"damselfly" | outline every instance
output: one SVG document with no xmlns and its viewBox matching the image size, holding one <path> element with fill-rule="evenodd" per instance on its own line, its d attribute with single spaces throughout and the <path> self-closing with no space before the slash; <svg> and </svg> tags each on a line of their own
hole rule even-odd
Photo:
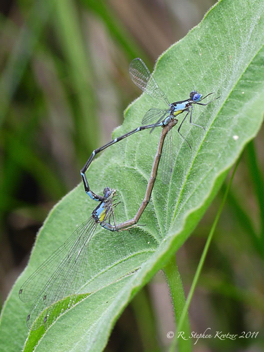
<svg viewBox="0 0 264 352">
<path fill-rule="evenodd" d="M 144 199 L 141 204 L 134 218 L 119 224 L 115 223 L 114 209 L 118 203 L 115 203 L 115 197 L 116 191 L 107 187 L 104 190 L 104 196 L 101 196 L 100 203 L 94 210 L 89 220 L 77 228 L 61 247 L 60 247 L 29 277 L 21 287 L 19 291 L 19 296 L 22 301 L 31 303 L 30 311 L 27 317 L 27 324 L 29 328 L 38 329 L 41 325 L 48 326 L 61 314 L 61 306 L 59 311 L 52 305 L 68 296 L 72 297 L 65 310 L 73 305 L 77 297 L 78 290 L 85 285 L 87 279 L 85 274 L 88 260 L 88 248 L 98 223 L 104 228 L 111 231 L 117 231 L 126 230 L 136 225 L 148 204 L 150 199 L 156 178 L 165 138 L 170 130 L 177 124 L 177 120 L 173 118 L 167 125 L 163 126 L 156 154 L 154 160 Z M 36 319 L 44 309 L 47 309 L 42 320 L 40 319 L 33 324 Z M 111 225 L 111 217 L 113 221 Z"/>
<path fill-rule="evenodd" d="M 180 132 L 183 123 L 186 119 L 189 114 L 190 116 L 190 124 L 203 128 L 203 127 L 192 122 L 193 106 L 195 104 L 205 106 L 211 103 L 213 100 L 206 103 L 201 103 L 201 101 L 214 93 L 210 93 L 203 97 L 199 92 L 193 91 L 190 93 L 190 97 L 186 100 L 170 103 L 167 97 L 158 85 L 153 76 L 148 69 L 144 62 L 140 58 L 136 58 L 130 63 L 129 70 L 130 76 L 133 82 L 144 92 L 145 92 L 153 98 L 161 101 L 170 107 L 166 109 L 159 109 L 153 108 L 149 109 L 142 119 L 142 123 L 145 124 L 152 120 L 156 120 L 154 128 L 158 126 L 163 126 L 167 124 L 178 115 L 186 111 L 186 113 L 178 128 L 178 132 L 185 141 L 185 139 Z"/>
<path fill-rule="evenodd" d="M 77 294 L 79 289 L 86 283 L 87 279 L 86 275 L 88 259 L 89 258 L 88 251 L 89 244 L 94 234 L 97 225 L 108 228 L 108 223 L 111 224 L 111 217 L 114 222 L 114 209 L 117 204 L 115 201 L 115 190 L 106 187 L 100 204 L 94 210 L 90 218 L 76 229 L 63 245 L 58 248 L 25 282 L 21 287 L 19 291 L 19 296 L 22 301 L 31 303 L 30 311 L 27 317 L 28 328 L 38 329 L 41 325 L 49 326 L 59 314 L 51 305 L 56 302 L 68 296 Z M 32 326 L 33 323 L 42 311 L 48 308 L 42 321 L 38 321 Z M 73 304 L 74 297 L 70 303 Z"/>
<path fill-rule="evenodd" d="M 180 132 L 183 123 L 190 113 L 190 123 L 199 127 L 203 127 L 192 122 L 193 106 L 195 104 L 206 106 L 212 101 L 205 103 L 201 103 L 201 101 L 213 93 L 209 93 L 204 97 L 199 93 L 195 91 L 191 91 L 189 99 L 172 103 L 170 104 L 168 99 L 163 91 L 159 87 L 154 78 L 144 63 L 140 58 L 135 58 L 130 64 L 129 71 L 132 81 L 141 89 L 155 99 L 163 101 L 170 108 L 166 109 L 149 109 L 143 118 L 142 123 L 146 123 L 151 120 L 157 120 L 155 123 L 141 126 L 113 140 L 101 147 L 94 150 L 82 169 L 80 171 L 86 193 L 94 200 L 101 201 L 102 197 L 93 192 L 90 188 L 86 175 L 88 169 L 95 156 L 112 145 L 130 136 L 133 134 L 146 129 L 151 129 L 151 131 L 158 126 L 164 127 L 171 121 L 175 119 L 177 115 L 187 112 L 179 126 L 178 131 L 182 138 L 189 144 Z"/>
</svg>

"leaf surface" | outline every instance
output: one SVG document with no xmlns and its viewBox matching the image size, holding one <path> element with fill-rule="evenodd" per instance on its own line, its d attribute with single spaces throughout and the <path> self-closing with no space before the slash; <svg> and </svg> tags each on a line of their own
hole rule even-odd
<svg viewBox="0 0 264 352">
<path fill-rule="evenodd" d="M 230 168 L 238 158 L 244 147 L 257 133 L 263 120 L 264 66 L 264 1 L 222 0 L 210 10 L 201 23 L 182 40 L 169 48 L 158 60 L 155 68 L 154 77 L 171 102 L 186 99 L 194 88 L 204 95 L 211 92 L 221 97 L 207 106 L 194 106 L 194 122 L 205 127 L 205 131 L 185 122 L 181 131 L 192 147 L 191 151 L 177 133 L 177 127 L 174 128 L 176 143 L 175 157 L 171 160 L 172 176 L 168 184 L 162 183 L 160 170 L 149 205 L 139 221 L 140 226 L 129 231 L 112 233 L 98 227 L 90 246 L 89 268 L 87 268 L 87 284 L 80 293 L 87 294 L 84 299 L 61 315 L 52 326 L 45 331 L 30 331 L 23 351 L 100 351 L 104 348 L 115 321 L 134 295 L 157 272 L 188 238 L 208 207 L 217 192 Z M 18 297 L 19 288 L 26 278 L 74 231 L 75 227 L 89 217 L 96 205 L 85 194 L 80 184 L 54 207 L 40 232 L 27 269 L 15 285 L 4 307 L 1 322 L 0 350 L 13 351 L 21 350 L 28 334 L 25 321 L 29 308 L 24 306 Z M 143 200 L 161 130 L 156 128 L 152 134 L 145 131 L 119 143 L 103 153 L 92 165 L 87 175 L 93 190 L 102 194 L 103 188 L 107 186 L 116 189 L 121 202 L 116 211 L 116 219 L 118 223 L 132 218 Z M 114 132 L 113 137 L 119 136 L 140 125 L 142 118 L 149 108 L 165 108 L 144 94 L 126 109 L 124 124 Z M 8 338 L 15 335 L 16 339 Z"/>
</svg>

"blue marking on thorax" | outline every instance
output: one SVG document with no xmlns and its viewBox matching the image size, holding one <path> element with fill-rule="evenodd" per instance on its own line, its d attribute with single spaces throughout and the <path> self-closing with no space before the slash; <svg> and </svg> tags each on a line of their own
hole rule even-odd
<svg viewBox="0 0 264 352">
<path fill-rule="evenodd" d="M 188 102 L 184 102 L 180 103 L 177 103 L 174 107 L 174 112 L 178 111 L 182 111 L 182 110 L 186 109 L 186 106 Z"/>
<path fill-rule="evenodd" d="M 100 203 L 100 207 L 99 205 L 95 212 L 97 219 L 99 219 L 101 214 L 102 214 L 103 211 L 105 211 L 104 205 L 105 205 L 103 201 L 101 205 Z"/>
</svg>

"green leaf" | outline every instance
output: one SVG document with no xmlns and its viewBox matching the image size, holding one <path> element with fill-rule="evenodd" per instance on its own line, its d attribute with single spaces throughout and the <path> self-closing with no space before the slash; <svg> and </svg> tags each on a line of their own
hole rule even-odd
<svg viewBox="0 0 264 352">
<path fill-rule="evenodd" d="M 263 68 L 264 62 L 264 1 L 223 0 L 208 12 L 203 21 L 182 40 L 168 49 L 158 60 L 155 71 L 155 79 L 171 101 L 186 99 L 193 88 L 204 94 L 214 92 L 219 98 L 206 107 L 195 105 L 194 122 L 205 127 L 206 131 L 191 125 L 186 121 L 181 131 L 191 145 L 192 149 L 176 134 L 178 129 L 174 128 L 177 155 L 171 162 L 173 173 L 170 184 L 163 184 L 159 173 L 150 202 L 140 221 L 140 226 L 130 231 L 114 233 L 99 228 L 90 244 L 89 268 L 87 268 L 87 284 L 84 291 L 87 295 L 83 300 L 62 314 L 53 325 L 43 332 L 35 331 L 28 333 L 25 321 L 29 308 L 19 301 L 18 292 L 21 285 L 29 275 L 71 234 L 75 227 L 89 217 L 96 204 L 87 198 L 81 184 L 54 207 L 39 234 L 27 269 L 15 285 L 4 306 L 1 320 L 0 351 L 20 351 L 26 340 L 25 351 L 86 351 L 100 351 L 104 348 L 115 321 L 135 294 L 171 257 L 190 235 L 217 192 L 230 168 L 238 158 L 246 144 L 254 137 L 261 126 L 264 108 L 263 102 L 264 82 Z M 117 207 L 116 220 L 120 222 L 133 217 L 143 199 L 160 133 L 158 128 L 151 134 L 146 131 L 136 135 L 111 148 L 95 161 L 88 172 L 88 178 L 94 191 L 102 193 L 105 186 L 117 189 L 121 204 Z M 151 107 L 161 107 L 147 95 L 143 95 L 126 110 L 124 125 L 115 131 L 114 138 L 140 125 L 144 113 Z"/>
</svg>

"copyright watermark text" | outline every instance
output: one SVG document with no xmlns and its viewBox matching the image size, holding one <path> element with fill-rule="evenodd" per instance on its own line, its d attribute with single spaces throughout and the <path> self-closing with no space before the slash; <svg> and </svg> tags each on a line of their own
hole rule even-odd
<svg viewBox="0 0 264 352">
<path fill-rule="evenodd" d="M 227 340 L 248 339 L 256 339 L 259 333 L 258 331 L 243 331 L 239 334 L 233 334 L 229 332 L 218 331 L 212 332 L 212 330 L 209 326 L 203 333 L 199 333 L 194 331 L 191 332 L 190 336 L 188 336 L 182 331 L 178 332 L 177 337 L 179 340 L 180 338 L 185 340 L 192 339 L 194 340 L 194 345 L 196 345 L 200 339 L 212 339 L 212 338 L 221 340 L 222 341 Z M 175 335 L 174 331 L 170 331 L 166 334 L 168 339 L 173 339 Z"/>
</svg>

